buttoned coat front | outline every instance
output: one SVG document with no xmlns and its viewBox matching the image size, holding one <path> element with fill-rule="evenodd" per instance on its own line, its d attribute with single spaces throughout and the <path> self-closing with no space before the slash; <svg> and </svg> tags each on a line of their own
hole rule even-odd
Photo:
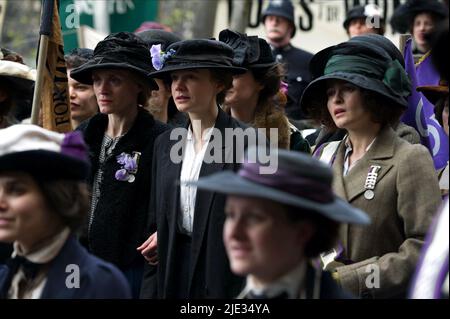
<svg viewBox="0 0 450 319">
<path fill-rule="evenodd" d="M 371 219 L 371 224 L 367 226 L 343 225 L 340 231 L 340 240 L 344 250 L 341 258 L 351 262 L 351 264 L 337 268 L 341 286 L 358 296 L 380 298 L 404 297 L 417 263 L 426 232 L 441 201 L 437 177 L 431 157 L 427 149 L 421 145 L 413 145 L 399 138 L 390 126 L 382 129 L 371 147 L 349 172 L 345 177 L 343 176 L 345 145 L 341 142 L 336 152 L 332 166 L 334 173 L 333 187 L 336 194 L 367 213 Z M 372 165 L 380 166 L 374 190 L 374 197 L 366 196 L 365 184 L 369 170 Z"/>
</svg>

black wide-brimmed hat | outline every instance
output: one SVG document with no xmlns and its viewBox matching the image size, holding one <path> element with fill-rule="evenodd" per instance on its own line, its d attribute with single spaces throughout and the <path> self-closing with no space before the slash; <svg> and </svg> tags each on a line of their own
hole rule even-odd
<svg viewBox="0 0 450 319">
<path fill-rule="evenodd" d="M 183 40 L 174 33 L 158 29 L 152 29 L 150 30 L 146 30 L 136 33 L 137 36 L 141 38 L 145 42 L 146 42 L 150 49 L 154 45 L 161 45 L 161 50 L 165 51 L 167 47 L 173 43 Z"/>
<path fill-rule="evenodd" d="M 448 17 L 448 8 L 442 3 L 437 0 L 408 0 L 406 3 L 398 7 L 391 18 L 390 23 L 392 28 L 395 32 L 404 33 L 408 33 L 416 16 L 421 13 L 431 13 L 435 15 L 438 19 L 442 20 Z"/>
<path fill-rule="evenodd" d="M 292 39 L 295 36 L 296 30 L 294 12 L 294 6 L 290 0 L 270 0 L 268 7 L 262 12 L 261 16 L 261 20 L 264 25 L 266 17 L 270 15 L 273 16 L 278 16 L 286 19 L 292 24 L 293 28 L 291 35 Z"/>
<path fill-rule="evenodd" d="M 24 124 L 17 124 L 4 129 L 0 130 L 0 172 L 13 171 L 27 172 L 40 180 L 61 180 L 65 179 L 82 181 L 87 179 L 90 168 L 90 164 L 88 158 L 88 149 L 84 141 L 81 133 L 77 131 L 64 134 L 53 132 L 34 125 Z"/>
<path fill-rule="evenodd" d="M 142 39 L 130 32 L 121 32 L 108 35 L 105 39 L 99 42 L 95 48 L 93 57 L 83 65 L 71 71 L 71 77 L 81 83 L 92 85 L 92 71 L 102 69 L 123 69 L 131 71 L 148 79 L 149 84 L 152 89 L 158 88 L 154 80 L 148 78 L 148 74 L 153 71 L 150 52 L 147 45 Z"/>
<path fill-rule="evenodd" d="M 243 68 L 234 66 L 233 61 L 234 52 L 232 48 L 226 44 L 220 41 L 204 39 L 195 39 L 193 40 L 185 40 L 174 43 L 167 47 L 165 52 L 153 46 L 151 50 L 152 61 L 153 67 L 157 70 L 149 75 L 153 78 L 164 78 L 174 71 L 194 69 L 215 69 L 227 71 L 233 74 L 244 74 L 247 70 Z"/>
<path fill-rule="evenodd" d="M 234 195 L 268 199 L 281 204 L 298 207 L 300 212 L 304 209 L 316 212 L 331 220 L 342 223 L 368 224 L 371 220 L 366 214 L 335 195 L 332 190 L 332 182 L 333 174 L 331 169 L 316 159 L 302 153 L 280 150 L 272 154 L 273 160 L 277 160 L 277 167 L 273 174 L 261 174 L 262 168 L 267 166 L 261 163 L 257 147 L 251 146 L 248 150 L 243 164 L 237 173 L 230 171 L 222 172 L 201 178 L 197 181 L 186 183 L 208 191 Z"/>
<path fill-rule="evenodd" d="M 380 27 L 385 23 L 381 10 L 377 5 L 372 4 L 368 4 L 364 6 L 359 5 L 354 7 L 348 11 L 346 18 L 343 24 L 344 29 L 348 30 L 349 27 L 351 22 L 352 21 L 356 19 L 378 18 L 380 22 Z"/>
<path fill-rule="evenodd" d="M 346 42 L 325 49 L 316 54 L 310 62 L 310 70 L 314 79 L 306 88 L 301 99 L 301 106 L 303 111 L 308 115 L 310 109 L 320 106 L 327 101 L 324 99 L 327 80 L 335 79 L 349 82 L 360 88 L 376 93 L 391 101 L 393 106 L 399 107 L 404 109 L 408 107 L 407 99 L 411 92 L 411 81 L 402 64 L 403 60 L 399 61 L 396 57 L 401 55 L 395 47 L 387 44 L 381 45 L 379 44 L 389 40 L 380 35 L 373 34 L 353 38 Z"/>
<path fill-rule="evenodd" d="M 221 31 L 219 35 L 219 40 L 230 46 L 234 51 L 234 56 L 233 63 L 237 66 L 243 67 L 249 69 L 253 69 L 268 68 L 274 66 L 276 62 L 271 50 L 270 46 L 265 40 L 255 36 L 251 36 L 227 29 Z"/>
</svg>

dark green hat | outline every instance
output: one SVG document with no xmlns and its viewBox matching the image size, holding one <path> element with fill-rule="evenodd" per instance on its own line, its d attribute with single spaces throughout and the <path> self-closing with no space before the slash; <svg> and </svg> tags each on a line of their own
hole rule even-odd
<svg viewBox="0 0 450 319">
<path fill-rule="evenodd" d="M 378 44 L 384 36 L 376 35 L 372 35 L 361 42 L 361 37 L 356 37 L 346 42 L 325 49 L 316 54 L 310 62 L 310 70 L 314 79 L 304 91 L 301 101 L 301 107 L 306 114 L 310 109 L 318 106 L 324 103 L 324 94 L 326 90 L 326 81 L 332 79 L 344 80 L 360 88 L 373 92 L 382 96 L 391 101 L 393 106 L 399 107 L 404 109 L 408 107 L 407 99 L 411 92 L 411 82 L 401 62 L 395 57 L 402 54 L 393 52 L 392 46 L 389 51 Z"/>
</svg>

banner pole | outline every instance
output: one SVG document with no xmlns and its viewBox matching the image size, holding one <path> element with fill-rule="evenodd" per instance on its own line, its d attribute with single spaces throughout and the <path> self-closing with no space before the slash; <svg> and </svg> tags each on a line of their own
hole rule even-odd
<svg viewBox="0 0 450 319">
<path fill-rule="evenodd" d="M 33 98 L 31 120 L 31 124 L 39 125 L 39 116 L 41 101 L 41 95 L 44 77 L 46 59 L 47 55 L 49 39 L 49 35 L 41 35 L 40 38 L 39 50 L 37 71 L 34 91 Z"/>
</svg>

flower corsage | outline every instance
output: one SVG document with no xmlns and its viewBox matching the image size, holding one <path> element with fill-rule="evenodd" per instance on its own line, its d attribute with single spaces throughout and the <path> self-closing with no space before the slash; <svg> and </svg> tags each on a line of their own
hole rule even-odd
<svg viewBox="0 0 450 319">
<path fill-rule="evenodd" d="M 161 70 L 164 65 L 165 61 L 171 57 L 176 51 L 173 49 L 171 49 L 167 52 L 162 51 L 161 48 L 161 44 L 157 44 L 159 45 L 152 45 L 150 51 L 152 59 L 152 64 L 156 71 L 157 70 Z"/>
<path fill-rule="evenodd" d="M 117 170 L 115 174 L 115 178 L 119 181 L 126 181 L 132 184 L 135 180 L 135 176 L 138 170 L 139 159 L 142 153 L 138 152 L 132 152 L 132 154 L 128 154 L 124 152 L 117 156 L 117 163 L 122 165 L 121 169 Z"/>
</svg>

